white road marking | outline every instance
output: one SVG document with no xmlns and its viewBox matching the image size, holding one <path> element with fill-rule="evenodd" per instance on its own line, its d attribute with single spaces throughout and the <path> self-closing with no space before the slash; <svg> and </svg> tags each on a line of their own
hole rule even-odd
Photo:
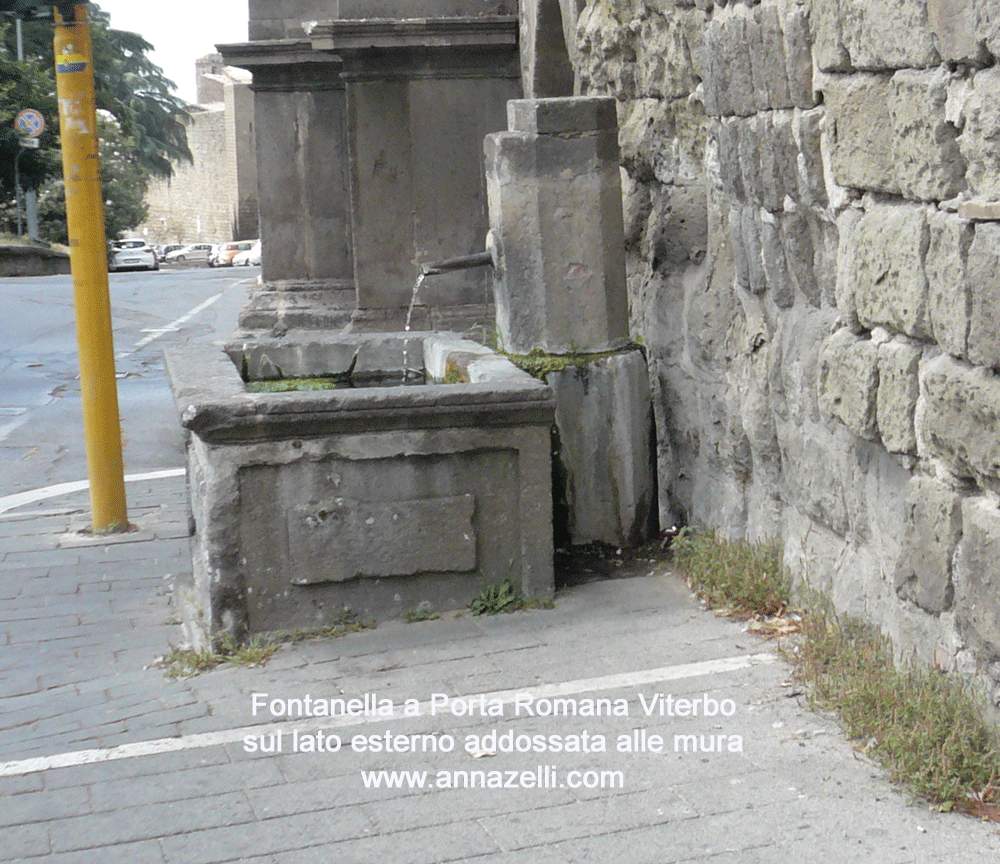
<svg viewBox="0 0 1000 864">
<path fill-rule="evenodd" d="M 83 750 L 0 763 L 0 777 L 17 776 L 57 769 L 230 744 L 239 743 L 248 735 L 258 736 L 294 727 L 302 732 L 353 727 L 409 719 L 402 716 L 379 716 L 355 717 L 340 716 L 287 720 L 278 723 L 253 725 L 232 729 L 131 743 L 110 748 Z M 530 694 L 534 699 L 560 697 L 589 692 L 626 688 L 736 671 L 756 665 L 774 663 L 778 658 L 775 654 L 761 653 L 697 662 L 526 688 L 463 696 L 464 700 L 479 699 L 481 694 L 487 700 L 498 699 L 505 704 L 512 704 L 519 695 Z M 418 716 L 431 716 L 431 702 L 420 702 Z"/>
<path fill-rule="evenodd" d="M 0 497 L 0 515 L 10 510 L 42 500 L 89 489 L 89 480 L 68 482 Z M 138 482 L 184 476 L 185 468 L 172 468 L 137 474 L 124 475 L 125 482 Z"/>
<path fill-rule="evenodd" d="M 116 355 L 116 359 L 126 357 L 140 350 L 159 338 L 165 333 L 178 331 L 180 326 L 216 302 L 223 296 L 223 292 L 219 292 L 196 306 L 178 318 L 163 327 L 143 329 L 147 335 L 134 344 L 130 350 L 122 352 Z"/>
</svg>

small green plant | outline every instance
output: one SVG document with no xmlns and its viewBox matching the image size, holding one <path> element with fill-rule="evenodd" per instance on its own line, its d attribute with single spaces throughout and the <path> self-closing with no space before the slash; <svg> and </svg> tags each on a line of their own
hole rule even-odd
<svg viewBox="0 0 1000 864">
<path fill-rule="evenodd" d="M 409 609 L 405 614 L 405 620 L 409 623 L 414 623 L 438 619 L 442 616 L 440 612 L 431 611 L 430 609 L 417 607 Z"/>
<path fill-rule="evenodd" d="M 217 666 L 222 662 L 218 655 L 209 650 L 196 651 L 190 648 L 179 648 L 171 645 L 171 650 L 154 665 L 158 665 L 165 670 L 166 677 L 173 679 L 183 679 L 190 678 Z"/>
<path fill-rule="evenodd" d="M 839 620 L 827 606 L 819 603 L 806 618 L 804 643 L 792 654 L 798 676 L 809 686 L 811 704 L 838 712 L 849 736 L 858 741 L 859 748 L 882 763 L 890 772 L 893 780 L 945 810 L 957 809 L 998 819 L 996 804 L 1000 801 L 1000 735 L 986 720 L 979 700 L 963 681 L 932 669 L 896 668 L 888 639 L 867 625 L 852 619 Z"/>
<path fill-rule="evenodd" d="M 744 617 L 781 615 L 789 603 L 790 581 L 782 564 L 780 549 L 773 543 L 752 544 L 724 539 L 713 532 L 693 532 L 683 528 L 671 545 L 676 565 L 686 578 L 689 585 L 710 608 L 727 607 L 733 614 Z"/>
<path fill-rule="evenodd" d="M 346 606 L 340 609 L 329 625 L 319 628 L 306 630 L 298 629 L 282 634 L 282 642 L 294 643 L 311 639 L 328 638 L 337 638 L 352 632 L 358 632 L 365 629 L 374 629 L 376 625 L 374 617 L 364 620 L 358 617 L 350 608 Z"/>
<path fill-rule="evenodd" d="M 450 359 L 446 362 L 445 373 L 441 383 L 448 384 L 452 384 L 469 383 L 470 380 L 467 372 L 453 359 Z"/>
<path fill-rule="evenodd" d="M 227 634 L 216 641 L 215 650 L 203 649 L 199 651 L 189 648 L 171 647 L 171 651 L 160 660 L 158 664 L 165 669 L 165 674 L 170 678 L 180 679 L 192 677 L 227 662 L 248 667 L 263 665 L 280 648 L 277 643 L 265 642 L 258 635 L 242 645 Z"/>
<path fill-rule="evenodd" d="M 512 611 L 519 598 L 514 585 L 510 579 L 505 579 L 499 584 L 491 583 L 483 587 L 479 595 L 471 602 L 471 611 L 476 615 L 490 614 L 494 615 L 504 611 Z"/>
</svg>

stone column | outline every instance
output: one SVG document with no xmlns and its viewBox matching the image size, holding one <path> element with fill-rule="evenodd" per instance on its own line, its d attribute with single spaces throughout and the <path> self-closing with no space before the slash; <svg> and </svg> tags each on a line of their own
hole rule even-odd
<svg viewBox="0 0 1000 864">
<path fill-rule="evenodd" d="M 646 360 L 642 350 L 629 344 L 628 316 L 616 106 L 611 98 L 516 99 L 508 104 L 509 131 L 488 136 L 485 143 L 492 240 L 499 259 L 495 279 L 497 326 L 503 349 L 513 353 L 545 352 L 546 379 L 555 392 L 557 437 L 554 529 L 558 542 L 576 545 L 597 542 L 617 547 L 642 544 L 655 528 L 655 486 L 652 445 L 652 409 Z"/>
<path fill-rule="evenodd" d="M 339 58 L 314 53 L 309 42 L 288 39 L 220 46 L 227 63 L 253 71 L 257 175 L 262 251 L 261 285 L 241 315 L 240 325 L 249 330 L 340 329 L 347 324 L 354 306 L 353 268 L 347 167 L 346 102 Z"/>
</svg>

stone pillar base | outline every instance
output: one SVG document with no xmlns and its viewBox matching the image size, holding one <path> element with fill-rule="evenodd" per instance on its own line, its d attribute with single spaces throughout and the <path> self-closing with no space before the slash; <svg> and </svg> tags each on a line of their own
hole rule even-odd
<svg viewBox="0 0 1000 864">
<path fill-rule="evenodd" d="M 241 311 L 238 322 L 241 329 L 248 331 L 268 331 L 277 335 L 294 329 L 305 330 L 328 330 L 339 331 L 349 324 L 355 305 L 355 290 L 352 280 L 281 280 L 261 283 L 253 293 L 246 307 Z"/>
<path fill-rule="evenodd" d="M 553 496 L 556 507 L 555 539 L 574 546 L 597 542 L 621 548 L 638 546 L 655 534 L 657 505 L 653 444 L 653 416 L 646 361 L 642 350 L 635 349 L 617 353 L 581 366 L 571 365 L 546 377 L 555 394 L 557 431 L 556 480 Z"/>
</svg>

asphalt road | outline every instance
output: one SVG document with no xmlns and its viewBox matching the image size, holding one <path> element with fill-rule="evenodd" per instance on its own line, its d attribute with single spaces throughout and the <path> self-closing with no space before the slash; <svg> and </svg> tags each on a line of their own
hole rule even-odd
<svg viewBox="0 0 1000 864">
<path fill-rule="evenodd" d="M 0 399 L 0 497 L 52 484 L 82 480 L 87 476 L 81 411 L 72 276 L 0 279 Z M 191 340 L 227 338 L 235 328 L 237 317 L 260 268 L 216 269 L 188 267 L 151 272 L 110 273 L 109 277 L 126 473 L 180 467 L 183 463 L 183 440 L 166 379 L 161 349 Z"/>
</svg>

